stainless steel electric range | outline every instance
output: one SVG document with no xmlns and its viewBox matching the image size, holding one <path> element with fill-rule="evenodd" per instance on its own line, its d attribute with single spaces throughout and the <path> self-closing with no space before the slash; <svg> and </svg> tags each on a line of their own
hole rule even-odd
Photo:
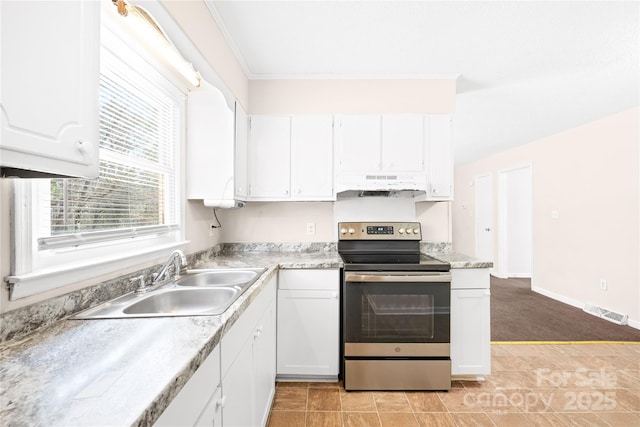
<svg viewBox="0 0 640 427">
<path fill-rule="evenodd" d="M 343 222 L 338 224 L 339 230 L 338 251 L 344 263 L 342 278 L 342 306 L 341 310 L 343 347 L 343 376 L 345 390 L 449 390 L 451 385 L 450 336 L 450 304 L 451 280 L 449 264 L 420 254 L 421 228 L 418 222 Z"/>
</svg>

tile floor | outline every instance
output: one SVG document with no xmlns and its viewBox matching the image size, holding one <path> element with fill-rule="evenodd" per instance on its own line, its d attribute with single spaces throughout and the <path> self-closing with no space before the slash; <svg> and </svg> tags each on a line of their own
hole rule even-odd
<svg viewBox="0 0 640 427">
<path fill-rule="evenodd" d="M 450 392 L 347 392 L 337 383 L 277 383 L 276 393 L 267 427 L 290 427 L 332 426 L 349 427 L 362 426 L 391 427 L 444 426 L 589 426 L 640 427 L 640 343 L 626 344 L 597 343 L 593 344 L 492 344 L 492 372 L 484 382 L 455 381 Z"/>
</svg>

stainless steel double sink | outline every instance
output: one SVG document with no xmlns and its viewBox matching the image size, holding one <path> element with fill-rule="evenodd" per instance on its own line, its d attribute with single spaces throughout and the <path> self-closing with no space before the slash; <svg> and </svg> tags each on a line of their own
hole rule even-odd
<svg viewBox="0 0 640 427">
<path fill-rule="evenodd" d="M 72 319 L 97 319 L 120 318 L 161 317 L 177 316 L 220 315 L 236 301 L 261 275 L 267 269 L 263 268 L 229 268 L 225 269 L 201 269 L 187 270 L 185 274 L 153 291 L 141 294 L 132 292 L 76 314 Z"/>
</svg>

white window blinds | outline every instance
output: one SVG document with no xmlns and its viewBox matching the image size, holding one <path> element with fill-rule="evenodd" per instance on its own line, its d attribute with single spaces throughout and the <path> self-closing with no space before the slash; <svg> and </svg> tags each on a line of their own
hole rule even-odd
<svg viewBox="0 0 640 427">
<path fill-rule="evenodd" d="M 169 85 L 154 68 L 138 63 L 134 66 L 123 58 L 120 51 L 117 56 L 107 49 L 102 49 L 101 55 L 99 139 L 100 147 L 100 175 L 96 180 L 74 179 L 51 179 L 49 207 L 44 214 L 50 217 L 40 222 L 38 245 L 41 250 L 137 236 L 150 233 L 158 234 L 175 228 L 178 221 L 176 166 L 176 150 L 180 136 L 181 104 L 183 95 Z"/>
</svg>

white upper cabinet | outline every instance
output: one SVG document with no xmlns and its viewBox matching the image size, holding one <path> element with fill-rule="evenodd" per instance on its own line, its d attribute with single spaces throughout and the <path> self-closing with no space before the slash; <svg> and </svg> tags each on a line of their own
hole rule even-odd
<svg viewBox="0 0 640 427">
<path fill-rule="evenodd" d="M 332 200 L 333 194 L 332 119 L 330 115 L 323 116 L 305 115 L 296 116 L 280 115 L 255 115 L 250 117 L 250 127 L 248 157 L 249 192 L 248 200 Z"/>
<path fill-rule="evenodd" d="M 336 156 L 337 160 L 336 167 L 339 172 L 346 172 L 365 173 L 380 170 L 381 166 L 381 115 L 347 115 L 345 116 L 336 116 L 335 125 L 335 136 Z"/>
<path fill-rule="evenodd" d="M 11 168 L 61 175 L 92 178 L 98 176 L 98 105 L 100 9 L 100 2 L 75 0 L 50 2 L 0 1 L 1 55 L 0 97 L 1 115 L 0 165 L 11 176 Z"/>
<path fill-rule="evenodd" d="M 424 119 L 424 115 L 410 114 L 398 114 L 396 115 L 344 115 L 336 117 L 335 142 L 336 157 L 335 182 L 335 192 L 353 190 L 408 190 L 427 191 L 427 172 L 425 166 L 425 157 L 427 152 Z"/>
<path fill-rule="evenodd" d="M 424 119 L 422 115 L 383 115 L 382 120 L 382 169 L 386 172 L 422 172 L 424 169 L 425 148 L 424 127 Z"/>
<path fill-rule="evenodd" d="M 249 199 L 281 199 L 290 197 L 290 136 L 291 120 L 289 116 L 270 115 L 266 116 L 257 115 L 250 118 L 249 159 Z"/>
<path fill-rule="evenodd" d="M 330 200 L 333 196 L 333 121 L 331 116 L 313 116 L 292 116 L 291 121 L 291 193 L 292 199 L 311 200 Z"/>
<path fill-rule="evenodd" d="M 425 148 L 424 119 L 422 115 L 403 115 L 350 115 L 338 116 L 336 120 L 336 147 L 338 172 L 351 173 L 380 174 L 395 173 L 420 173 L 424 171 Z"/>
<path fill-rule="evenodd" d="M 186 156 L 187 198 L 205 200 L 205 202 L 214 205 L 233 198 L 234 184 L 234 171 L 233 167 L 234 155 L 234 114 L 227 104 L 223 95 L 217 88 L 202 80 L 200 87 L 194 88 L 189 94 L 187 104 L 187 139 Z"/>
<path fill-rule="evenodd" d="M 429 115 L 424 118 L 429 121 L 429 146 L 428 159 L 429 179 L 428 198 L 434 200 L 442 199 L 445 200 L 452 199 L 453 193 L 453 166 L 452 143 L 452 131 L 451 116 L 443 114 L 441 115 Z"/>
<path fill-rule="evenodd" d="M 353 190 L 413 190 L 423 200 L 451 200 L 453 171 L 451 141 L 451 115 L 393 114 L 377 115 L 255 115 L 250 118 L 248 161 L 249 188 L 247 199 L 265 201 L 302 200 L 335 200 L 338 192 Z"/>
</svg>

